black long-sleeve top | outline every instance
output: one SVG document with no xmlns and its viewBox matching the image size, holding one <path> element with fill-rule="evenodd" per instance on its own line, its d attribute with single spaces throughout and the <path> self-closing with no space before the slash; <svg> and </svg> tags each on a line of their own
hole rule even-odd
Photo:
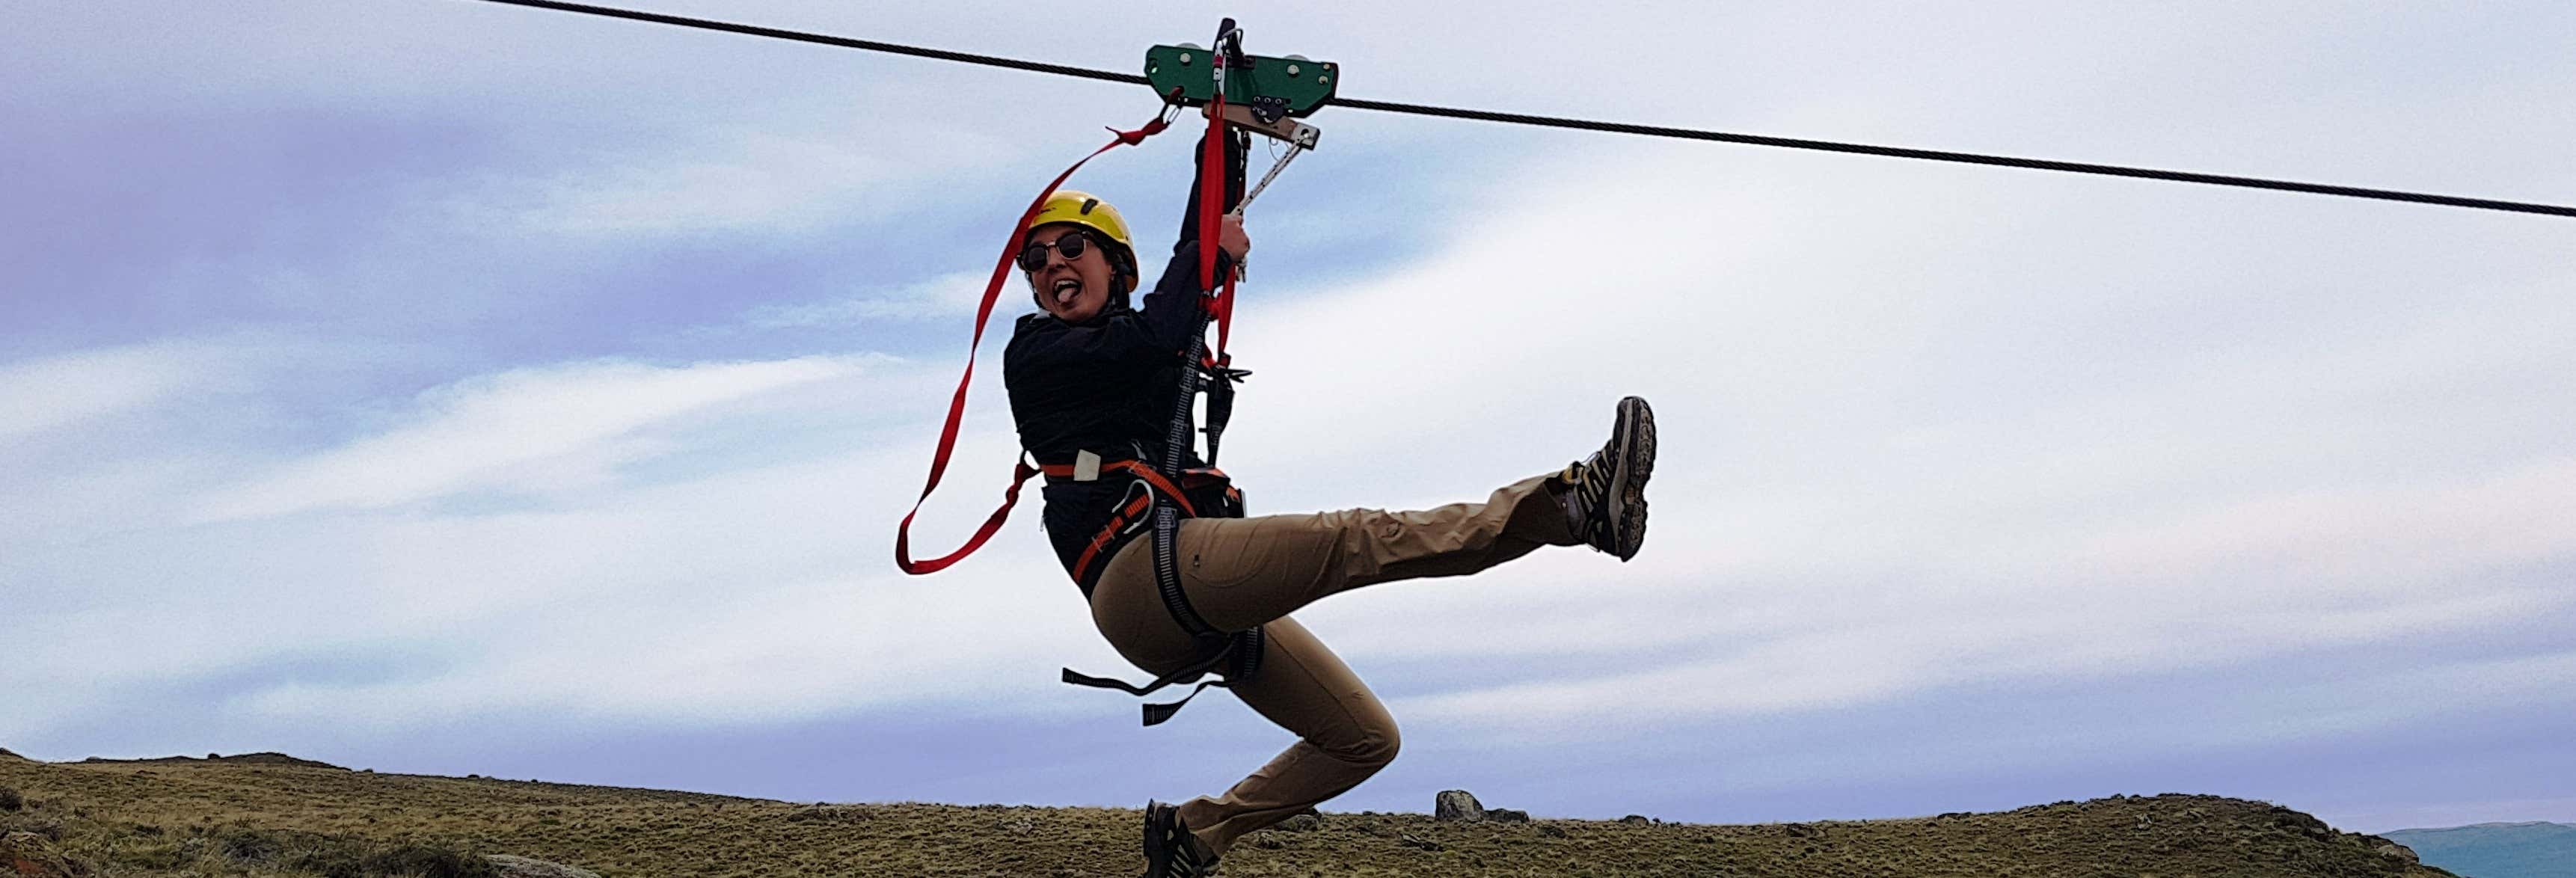
<svg viewBox="0 0 2576 878">
<path fill-rule="evenodd" d="M 1138 309 L 1114 301 L 1090 321 L 1074 325 L 1042 311 L 1020 316 L 1004 352 L 1004 379 L 1022 447 L 1043 464 L 1069 464 L 1085 449 L 1107 460 L 1140 459 L 1151 465 L 1160 462 L 1178 398 L 1184 354 L 1199 306 L 1197 218 L 1199 191 L 1194 183 L 1172 257 Z M 1126 478 L 1113 478 L 1084 482 L 1049 477 L 1043 488 L 1045 527 L 1062 563 L 1072 574 L 1077 558 L 1106 524 L 1129 487 Z M 1228 137 L 1228 206 L 1240 198 L 1243 145 L 1238 137 Z M 1105 546 L 1091 570 L 1095 576 L 1124 541 Z M 1232 260 L 1219 251 L 1218 272 L 1232 271 Z M 1184 452 L 1190 466 L 1201 464 L 1193 449 Z M 1077 582 L 1087 594 L 1092 582 Z"/>
</svg>

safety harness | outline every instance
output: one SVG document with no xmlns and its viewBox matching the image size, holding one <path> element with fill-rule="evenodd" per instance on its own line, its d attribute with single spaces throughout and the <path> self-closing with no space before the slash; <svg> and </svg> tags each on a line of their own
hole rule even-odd
<svg viewBox="0 0 2576 878">
<path fill-rule="evenodd" d="M 1230 633 L 1213 627 L 1191 606 L 1181 584 L 1177 551 L 1178 522 L 1187 517 L 1242 517 L 1241 494 L 1215 465 L 1223 432 L 1232 414 L 1235 386 L 1251 373 L 1233 367 L 1227 348 L 1239 264 L 1219 278 L 1217 246 L 1220 214 L 1238 215 L 1301 150 L 1314 148 L 1318 131 L 1286 116 L 1312 112 L 1337 88 L 1337 71 L 1330 63 L 1245 56 L 1240 49 L 1241 32 L 1229 17 L 1221 24 L 1215 52 L 1188 46 L 1158 46 L 1148 52 L 1147 74 L 1167 103 L 1163 114 L 1139 129 L 1123 132 L 1055 177 L 1023 213 L 991 276 L 977 313 L 968 364 L 951 400 L 925 488 L 897 529 L 896 558 L 899 568 L 916 575 L 942 570 L 980 548 L 1002 526 L 1027 480 L 1038 475 L 1071 480 L 1129 479 L 1129 486 L 1108 521 L 1078 556 L 1070 572 L 1087 597 L 1102 555 L 1140 528 L 1150 528 L 1154 577 L 1166 610 L 1198 643 L 1196 662 L 1141 685 L 1063 670 L 1062 681 L 1071 684 L 1116 689 L 1142 697 L 1175 684 L 1204 680 L 1178 701 L 1142 705 L 1144 725 L 1159 725 L 1206 688 L 1242 684 L 1259 672 L 1264 636 L 1260 626 Z M 1197 218 L 1199 299 L 1181 355 L 1180 384 L 1160 460 L 1109 457 L 1084 449 L 1072 463 L 1018 462 L 1002 503 L 962 547 L 946 555 L 916 561 L 910 554 L 908 530 L 921 505 L 939 484 L 955 444 L 973 371 L 973 358 L 1028 226 L 1057 188 L 1088 160 L 1119 146 L 1134 145 L 1166 129 L 1178 107 L 1203 104 L 1209 123 L 1199 164 Z M 1243 129 L 1286 140 L 1290 147 L 1257 186 L 1231 205 L 1226 202 L 1244 187 L 1243 173 L 1228 160 L 1228 138 L 1241 138 Z M 1299 86 L 1293 95 L 1263 93 L 1263 81 L 1234 75 L 1258 71 L 1266 61 L 1270 77 Z M 1187 466 L 1199 431 L 1207 437 L 1206 466 Z M 1204 85 L 1174 80 L 1204 63 L 1211 73 Z M 1208 396 L 1204 429 L 1194 417 L 1201 392 Z M 1228 105 L 1228 91 L 1250 95 L 1250 104 Z M 1205 335 L 1211 321 L 1217 328 L 1216 346 L 1210 350 Z"/>
</svg>

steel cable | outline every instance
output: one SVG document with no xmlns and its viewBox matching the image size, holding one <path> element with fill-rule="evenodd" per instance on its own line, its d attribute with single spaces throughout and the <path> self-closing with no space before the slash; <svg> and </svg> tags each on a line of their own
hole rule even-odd
<svg viewBox="0 0 2576 878">
<path fill-rule="evenodd" d="M 1623 134 L 1993 166 L 2249 188 L 2576 218 L 2576 207 L 2207 173 L 1758 135 L 1336 97 L 1329 105 L 1353 109 Z M 1138 85 L 1149 84 L 1144 76 L 1041 62 L 553 0 L 475 0 L 481 2 L 537 8 L 1035 72 Z"/>
</svg>

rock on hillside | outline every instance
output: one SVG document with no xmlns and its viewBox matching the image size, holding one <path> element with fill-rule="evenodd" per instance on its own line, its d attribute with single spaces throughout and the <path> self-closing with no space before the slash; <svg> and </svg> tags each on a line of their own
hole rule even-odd
<svg viewBox="0 0 2576 878">
<path fill-rule="evenodd" d="M 221 760 L 55 763 L 0 760 L 0 785 L 24 790 L 27 809 L 0 815 L 0 838 L 24 832 L 44 839 L 38 853 L 92 874 L 242 876 L 485 874 L 500 864 L 539 860 L 612 878 L 648 875 L 993 875 L 1071 878 L 1136 874 L 1136 809 L 919 804 L 802 804 L 666 791 L 355 772 L 306 764 Z M 1225 859 L 1227 878 L 1353 874 L 1475 876 L 1584 874 L 1818 878 L 1849 876 L 2194 876 L 2220 878 L 2438 878 L 2450 873 L 2414 863 L 2386 839 L 2337 831 L 2307 814 L 2265 803 L 2204 796 L 2166 795 L 2063 802 L 2002 812 L 1887 820 L 1735 825 L 1549 819 L 1509 822 L 1440 821 L 1429 814 L 1335 813 L 1246 837 Z"/>
<path fill-rule="evenodd" d="M 1478 799 L 1465 790 L 1444 790 L 1435 795 L 1434 817 L 1438 820 L 1449 821 L 1478 822 L 1485 819 L 1485 810 Z"/>
</svg>

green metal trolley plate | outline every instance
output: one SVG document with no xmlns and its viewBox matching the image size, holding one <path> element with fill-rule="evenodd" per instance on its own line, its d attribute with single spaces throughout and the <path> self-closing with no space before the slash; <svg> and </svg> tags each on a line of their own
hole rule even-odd
<svg viewBox="0 0 2576 878">
<path fill-rule="evenodd" d="M 1331 100 L 1339 84 L 1338 64 L 1293 57 L 1246 56 L 1249 63 L 1228 69 L 1226 100 L 1231 104 L 1255 105 L 1274 102 L 1290 117 L 1305 117 Z M 1148 49 L 1144 72 L 1155 92 L 1185 106 L 1206 105 L 1215 94 L 1209 49 L 1190 46 L 1158 45 Z"/>
</svg>

